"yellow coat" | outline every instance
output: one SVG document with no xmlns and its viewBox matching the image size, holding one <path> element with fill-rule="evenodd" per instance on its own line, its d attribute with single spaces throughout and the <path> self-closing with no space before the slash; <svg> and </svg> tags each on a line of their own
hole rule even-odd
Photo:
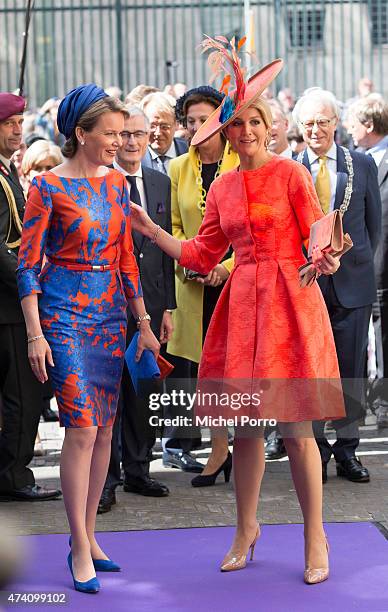
<svg viewBox="0 0 388 612">
<path fill-rule="evenodd" d="M 185 279 L 182 267 L 176 264 L 176 276 L 175 280 L 177 308 L 173 312 L 174 334 L 167 347 L 167 351 L 173 355 L 189 359 L 197 363 L 200 361 L 202 349 L 202 327 L 204 286 L 194 281 Z M 198 206 L 199 194 L 196 178 L 199 174 L 197 163 L 197 155 L 194 147 L 190 147 L 189 152 L 170 161 L 169 168 L 169 173 L 171 180 L 171 195 L 172 229 L 173 236 L 181 240 L 189 239 L 196 236 L 202 221 L 201 211 Z M 230 171 L 239 165 L 239 159 L 237 154 L 231 150 L 228 143 L 225 148 L 220 170 L 220 174 Z M 221 262 L 230 272 L 234 264 L 234 257 Z"/>
</svg>

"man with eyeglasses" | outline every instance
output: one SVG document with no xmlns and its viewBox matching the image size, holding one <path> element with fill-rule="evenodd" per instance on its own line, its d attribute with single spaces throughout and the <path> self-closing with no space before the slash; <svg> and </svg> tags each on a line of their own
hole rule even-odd
<svg viewBox="0 0 388 612">
<path fill-rule="evenodd" d="M 150 461 L 152 457 L 152 448 L 155 442 L 155 430 L 148 425 L 150 414 L 146 400 L 136 396 L 126 365 L 124 366 L 119 405 L 121 416 L 116 418 L 112 437 L 111 458 L 107 478 L 98 508 L 99 513 L 108 512 L 116 501 L 115 490 L 121 480 L 120 461 L 120 435 L 121 437 L 121 456 L 124 475 L 124 491 L 152 497 L 163 497 L 169 494 L 167 486 L 149 477 Z M 129 117 L 125 120 L 121 146 L 118 150 L 113 166 L 127 178 L 129 194 L 131 201 L 145 208 L 152 219 L 165 230 L 171 233 L 171 194 L 170 179 L 159 172 L 142 166 L 141 161 L 149 143 L 149 123 L 142 110 L 136 107 L 128 107 Z M 171 337 L 173 329 L 171 311 L 176 307 L 175 294 L 175 276 L 173 260 L 161 251 L 157 246 L 134 230 L 132 233 L 135 255 L 139 269 L 146 308 L 151 317 L 151 328 L 163 347 Z M 137 330 L 133 316 L 128 316 L 127 345 Z"/>
<path fill-rule="evenodd" d="M 340 111 L 333 93 L 317 88 L 307 91 L 298 101 L 293 112 L 294 120 L 302 131 L 307 147 L 298 157 L 298 161 L 302 162 L 311 173 L 322 209 L 325 214 L 335 209 L 346 209 L 343 215 L 344 232 L 350 234 L 355 246 L 341 258 L 341 266 L 334 276 L 321 276 L 318 281 L 329 312 L 335 341 L 345 397 L 346 418 L 332 422 L 337 435 L 336 441 L 332 447 L 324 435 L 324 422 L 314 422 L 314 431 L 321 455 L 323 483 L 327 481 L 327 465 L 333 453 L 336 461 L 337 476 L 344 477 L 354 482 L 368 482 L 370 478 L 368 471 L 356 457 L 355 452 L 359 442 L 359 422 L 365 372 L 368 331 L 372 305 L 376 298 L 376 288 L 373 257 L 380 239 L 381 227 L 381 203 L 377 177 L 377 168 L 372 158 L 336 145 L 334 141 L 335 132 L 340 116 Z M 312 321 L 312 325 L 320 323 Z"/>
<path fill-rule="evenodd" d="M 187 152 L 188 148 L 187 144 L 183 139 L 174 137 L 177 126 L 174 106 L 175 100 L 170 96 L 162 92 L 156 92 L 148 95 L 143 99 L 141 106 L 149 121 L 150 125 L 150 142 L 144 158 L 142 162 L 143 166 L 150 167 L 167 175 L 170 160 Z"/>
</svg>

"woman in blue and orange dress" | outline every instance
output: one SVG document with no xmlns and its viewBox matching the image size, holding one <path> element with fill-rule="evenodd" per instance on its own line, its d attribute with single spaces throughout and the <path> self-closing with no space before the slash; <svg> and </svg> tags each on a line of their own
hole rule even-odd
<svg viewBox="0 0 388 612">
<path fill-rule="evenodd" d="M 67 161 L 33 180 L 27 201 L 21 247 L 19 253 L 18 284 L 28 334 L 29 358 L 34 373 L 41 382 L 47 381 L 46 364 L 47 360 L 58 404 L 61 424 L 66 430 L 61 459 L 61 482 L 72 538 L 72 548 L 68 560 L 76 589 L 86 592 L 98 592 L 99 586 L 94 570 L 119 571 L 119 566 L 110 560 L 100 548 L 94 534 L 97 508 L 109 464 L 112 427 L 116 412 L 125 349 L 127 301 L 140 329 L 137 358 L 146 347 L 158 354 L 159 344 L 150 329 L 148 316 L 145 311 L 138 271 L 133 251 L 126 180 L 119 172 L 106 168 L 112 163 L 121 140 L 126 111 L 121 102 L 106 95 L 104 91 L 92 83 L 72 90 L 64 99 L 59 107 L 58 126 L 67 139 L 63 151 Z M 41 272 L 43 254 L 48 261 Z"/>
</svg>

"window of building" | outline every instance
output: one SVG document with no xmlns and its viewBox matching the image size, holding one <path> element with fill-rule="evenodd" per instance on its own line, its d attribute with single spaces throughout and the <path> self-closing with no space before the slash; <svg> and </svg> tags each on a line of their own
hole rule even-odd
<svg viewBox="0 0 388 612">
<path fill-rule="evenodd" d="M 368 3 L 369 12 L 370 16 L 372 44 L 375 45 L 388 44 L 388 5 L 386 0 L 369 0 Z"/>
<path fill-rule="evenodd" d="M 288 31 L 290 43 L 292 47 L 312 47 L 321 46 L 323 42 L 324 26 L 324 11 L 322 10 L 307 7 L 306 9 L 289 10 L 287 13 Z"/>
</svg>

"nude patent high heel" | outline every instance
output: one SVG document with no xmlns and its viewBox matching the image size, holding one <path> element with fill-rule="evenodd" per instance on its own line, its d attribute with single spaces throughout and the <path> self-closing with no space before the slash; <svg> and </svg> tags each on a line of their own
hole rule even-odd
<svg viewBox="0 0 388 612">
<path fill-rule="evenodd" d="M 329 575 L 329 567 L 325 568 L 311 568 L 307 567 L 304 572 L 304 582 L 307 584 L 315 584 L 320 583 L 328 579 Z M 329 555 L 329 545 L 326 539 L 326 550 Z"/>
<path fill-rule="evenodd" d="M 231 552 L 227 554 L 222 563 L 220 567 L 221 572 L 235 571 L 242 569 L 246 567 L 248 554 L 250 553 L 250 561 L 254 560 L 253 559 L 255 546 L 258 539 L 260 535 L 260 529 L 257 525 L 256 535 L 250 546 L 247 553 L 235 553 Z"/>
</svg>

